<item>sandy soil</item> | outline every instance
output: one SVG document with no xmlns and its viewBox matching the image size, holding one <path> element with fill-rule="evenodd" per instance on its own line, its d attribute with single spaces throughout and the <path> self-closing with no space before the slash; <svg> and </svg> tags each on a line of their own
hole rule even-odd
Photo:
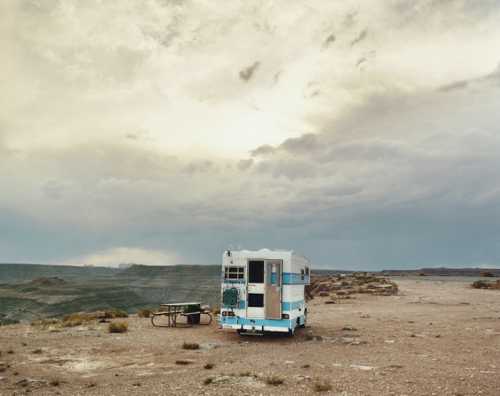
<svg viewBox="0 0 500 396">
<path fill-rule="evenodd" d="M 323 304 L 326 298 L 317 298 L 311 302 L 309 326 L 294 337 L 241 337 L 234 333 L 218 330 L 217 325 L 183 329 L 152 328 L 148 319 L 128 317 L 129 331 L 124 334 L 107 334 L 107 324 L 96 324 L 54 332 L 25 325 L 0 327 L 0 395 L 30 394 L 97 395 L 173 394 L 177 395 L 284 394 L 319 394 L 316 385 L 323 382 L 332 386 L 325 394 L 352 395 L 500 395 L 500 292 L 470 289 L 466 282 L 396 279 L 401 291 L 398 296 L 382 297 L 358 295 L 355 299 L 332 305 Z M 192 351 L 181 348 L 183 341 L 200 343 L 201 349 Z M 284 380 L 282 385 L 267 385 L 266 378 L 273 377 Z M 175 364 L 180 359 L 191 361 L 188 365 Z M 211 370 L 203 367 L 208 363 L 215 365 Z"/>
</svg>

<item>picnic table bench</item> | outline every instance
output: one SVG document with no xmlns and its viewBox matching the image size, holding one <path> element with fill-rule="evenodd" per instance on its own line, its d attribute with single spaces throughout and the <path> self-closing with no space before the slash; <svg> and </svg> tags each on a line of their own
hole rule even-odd
<svg viewBox="0 0 500 396">
<path fill-rule="evenodd" d="M 151 314 L 151 322 L 154 327 L 178 327 L 178 325 L 184 327 L 190 327 L 195 324 L 209 325 L 212 321 L 212 316 L 209 309 L 202 309 L 200 302 L 182 302 L 178 303 L 170 303 L 160 304 L 160 308 L 164 309 Z M 163 324 L 156 322 L 155 324 L 155 319 L 159 319 L 161 317 L 167 317 L 167 323 Z M 186 318 L 186 322 L 179 324 L 177 320 L 179 316 Z M 208 322 L 203 324 L 201 321 L 202 315 L 208 317 Z"/>
</svg>

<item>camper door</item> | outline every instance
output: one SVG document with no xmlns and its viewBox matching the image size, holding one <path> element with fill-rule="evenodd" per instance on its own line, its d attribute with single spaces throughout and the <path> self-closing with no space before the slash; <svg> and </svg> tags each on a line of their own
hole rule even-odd
<svg viewBox="0 0 500 396">
<path fill-rule="evenodd" d="M 281 319 L 282 315 L 281 308 L 281 303 L 282 297 L 281 293 L 282 289 L 281 285 L 282 281 L 282 260 L 268 260 L 265 262 L 266 268 L 265 301 L 265 319 Z"/>
<path fill-rule="evenodd" d="M 272 319 L 281 319 L 281 289 L 282 267 L 282 260 L 248 260 L 248 267 L 247 302 L 247 318 Z"/>
</svg>

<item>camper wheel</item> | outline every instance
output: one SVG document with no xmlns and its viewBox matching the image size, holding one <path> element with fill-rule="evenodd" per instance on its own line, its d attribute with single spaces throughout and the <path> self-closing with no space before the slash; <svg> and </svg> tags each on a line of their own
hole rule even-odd
<svg viewBox="0 0 500 396">
<path fill-rule="evenodd" d="M 242 329 L 237 329 L 237 333 L 240 335 L 245 334 L 246 332 L 246 330 Z"/>
</svg>

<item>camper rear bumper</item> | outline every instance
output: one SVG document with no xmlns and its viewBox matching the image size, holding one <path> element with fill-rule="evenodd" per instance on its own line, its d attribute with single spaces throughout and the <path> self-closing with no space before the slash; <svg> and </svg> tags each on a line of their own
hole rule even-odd
<svg viewBox="0 0 500 396">
<path fill-rule="evenodd" d="M 238 325 L 229 325 L 223 324 L 221 329 L 243 330 L 259 332 L 288 332 L 290 329 L 287 327 L 264 326 L 260 326 Z"/>
<path fill-rule="evenodd" d="M 244 330 L 251 331 L 259 332 L 263 331 L 276 332 L 287 332 L 295 327 L 295 322 L 290 320 L 276 320 L 256 319 L 252 319 L 237 317 L 222 317 L 220 324 L 222 329 Z"/>
</svg>

